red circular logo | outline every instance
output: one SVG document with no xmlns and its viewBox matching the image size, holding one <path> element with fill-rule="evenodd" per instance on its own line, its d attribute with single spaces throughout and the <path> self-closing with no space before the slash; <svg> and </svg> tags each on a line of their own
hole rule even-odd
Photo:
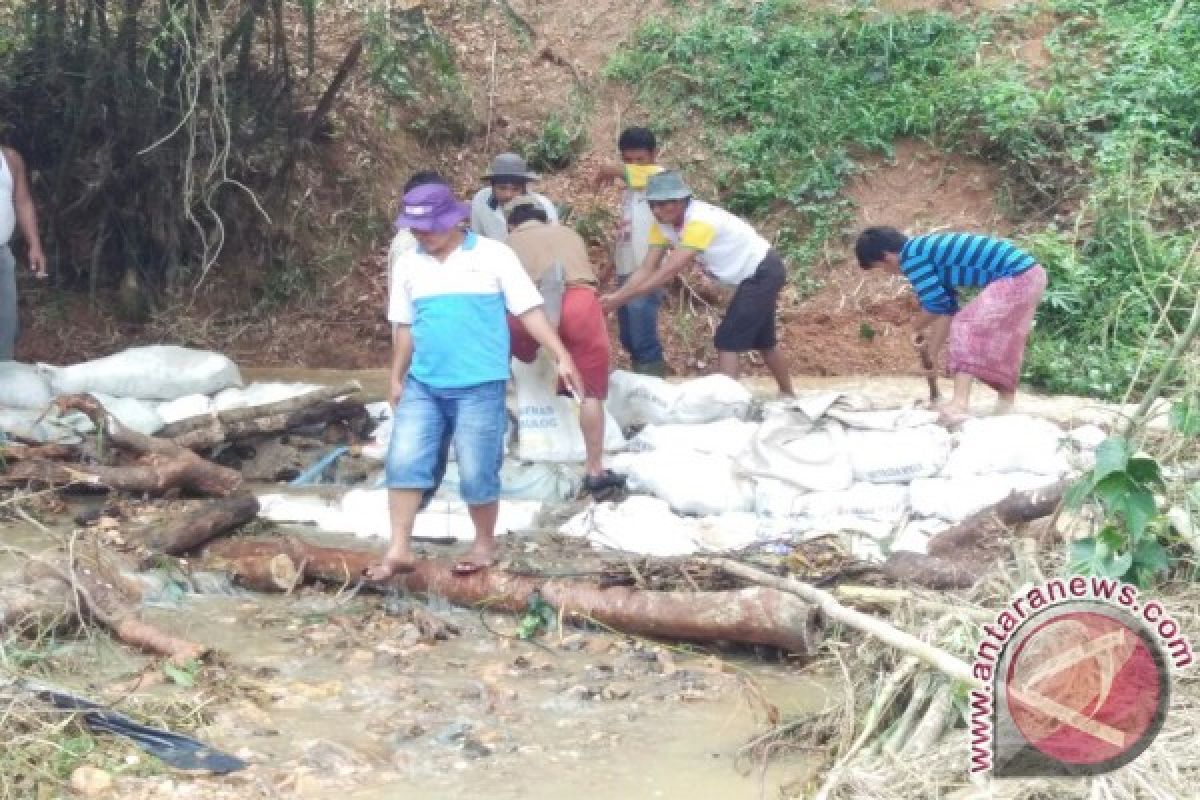
<svg viewBox="0 0 1200 800">
<path fill-rule="evenodd" d="M 1102 613 L 1080 611 L 1059 615 L 1041 624 L 1022 640 L 1009 661 L 1005 687 L 1008 709 L 1014 725 L 1029 744 L 1056 761 L 1071 765 L 1096 765 L 1144 748 L 1157 732 L 1156 720 L 1163 700 L 1160 666 L 1141 634 L 1120 620 Z"/>
</svg>

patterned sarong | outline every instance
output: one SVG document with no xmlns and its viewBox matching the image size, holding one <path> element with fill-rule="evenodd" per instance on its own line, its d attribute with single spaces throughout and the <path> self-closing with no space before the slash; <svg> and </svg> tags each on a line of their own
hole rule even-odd
<svg viewBox="0 0 1200 800">
<path fill-rule="evenodd" d="M 975 377 L 998 391 L 1009 392 L 1016 389 L 1028 336 L 1037 306 L 1047 285 L 1047 274 L 1039 264 L 1016 276 L 995 280 L 986 287 L 953 318 L 948 341 L 947 370 L 952 374 L 964 372 Z"/>
</svg>

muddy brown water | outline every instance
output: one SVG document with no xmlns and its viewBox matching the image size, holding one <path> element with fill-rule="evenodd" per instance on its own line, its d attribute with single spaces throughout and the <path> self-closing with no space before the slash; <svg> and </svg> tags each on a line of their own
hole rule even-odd
<svg viewBox="0 0 1200 800">
<path fill-rule="evenodd" d="M 116 796 L 124 798 L 345 798 L 349 800 L 492 797 L 535 800 L 575 796 L 594 798 L 751 798 L 807 773 L 813 763 L 798 755 L 746 776 L 733 765 L 737 749 L 766 724 L 762 695 L 786 717 L 818 711 L 841 696 L 828 678 L 791 663 L 769 663 L 747 653 L 712 655 L 598 631 L 543 634 L 539 646 L 514 640 L 515 618 L 430 603 L 440 617 L 457 625 L 461 634 L 429 644 L 418 641 L 407 612 L 418 599 L 304 589 L 291 596 L 178 594 L 151 599 L 143 614 L 163 629 L 214 648 L 218 656 L 193 687 L 171 685 L 154 661 L 101 637 L 62 645 L 64 672 L 37 675 L 96 699 L 136 707 L 137 695 L 196 704 L 205 722 L 189 730 L 207 743 L 247 759 L 251 768 L 224 778 L 174 775 L 135 776 L 146 759 L 129 748 L 125 766 L 96 762 L 117 774 Z M 71 530 L 70 513 L 51 523 L 53 537 L 20 522 L 0 526 L 0 542 L 34 553 L 53 548 Z M 128 683 L 140 674 L 152 678 L 129 695 Z M 13 566 L 12 556 L 0 556 L 0 570 Z"/>
</svg>

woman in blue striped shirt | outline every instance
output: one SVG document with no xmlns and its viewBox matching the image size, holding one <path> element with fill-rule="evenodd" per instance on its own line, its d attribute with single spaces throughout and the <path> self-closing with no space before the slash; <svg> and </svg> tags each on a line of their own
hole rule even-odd
<svg viewBox="0 0 1200 800">
<path fill-rule="evenodd" d="M 903 274 L 912 285 L 922 309 L 914 325 L 913 344 L 917 347 L 927 346 L 934 363 L 948 341 L 946 367 L 954 379 L 953 397 L 941 410 L 946 423 L 959 423 L 968 416 L 970 391 L 976 378 L 998 391 L 997 414 L 1011 411 L 1027 340 L 1035 311 L 1048 282 L 1045 272 L 1032 256 L 1001 239 L 966 233 L 931 234 L 909 238 L 892 227 L 871 227 L 863 231 L 856 244 L 856 256 L 863 269 L 879 267 L 894 274 Z M 982 288 L 978 296 L 963 308 L 958 307 L 957 289 L 963 287 Z"/>
</svg>

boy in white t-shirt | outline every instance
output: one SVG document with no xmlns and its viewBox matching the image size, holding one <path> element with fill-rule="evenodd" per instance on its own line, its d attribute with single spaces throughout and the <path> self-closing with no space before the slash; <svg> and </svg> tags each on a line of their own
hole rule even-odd
<svg viewBox="0 0 1200 800">
<path fill-rule="evenodd" d="M 621 133 L 617 142 L 622 164 L 601 166 L 597 173 L 597 184 L 621 179 L 625 188 L 622 195 L 620 220 L 613 255 L 618 287 L 622 286 L 644 261 L 649 247 L 649 234 L 656 221 L 644 196 L 649 176 L 664 171 L 657 163 L 657 141 L 654 133 L 645 127 L 629 127 Z M 657 318 L 664 294 L 662 288 L 631 299 L 616 312 L 621 345 L 629 353 L 633 371 L 663 377 L 666 371 L 663 349 L 658 335 Z"/>
</svg>

